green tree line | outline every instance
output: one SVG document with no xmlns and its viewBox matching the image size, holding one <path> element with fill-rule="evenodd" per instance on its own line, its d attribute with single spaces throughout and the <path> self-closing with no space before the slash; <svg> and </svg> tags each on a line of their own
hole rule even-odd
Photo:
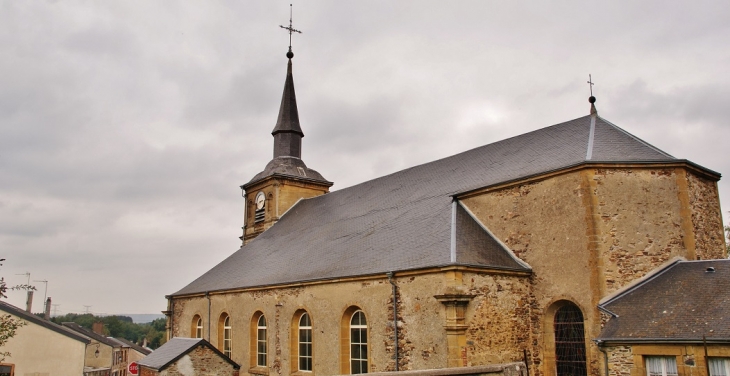
<svg viewBox="0 0 730 376">
<path fill-rule="evenodd" d="M 73 322 L 87 329 L 92 330 L 93 323 L 101 321 L 104 325 L 104 335 L 114 337 L 123 338 L 141 345 L 143 343 L 143 339 L 147 338 L 148 347 L 155 349 L 162 345 L 166 340 L 165 332 L 166 318 L 158 318 L 149 323 L 135 324 L 130 316 L 96 316 L 92 314 L 78 314 L 70 313 L 62 316 L 51 317 L 51 321 L 61 325 L 64 322 Z"/>
</svg>

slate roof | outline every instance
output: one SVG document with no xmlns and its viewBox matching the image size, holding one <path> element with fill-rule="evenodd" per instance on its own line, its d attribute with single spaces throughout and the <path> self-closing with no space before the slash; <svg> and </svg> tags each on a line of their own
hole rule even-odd
<svg viewBox="0 0 730 376">
<path fill-rule="evenodd" d="M 23 320 L 46 328 L 55 332 L 79 341 L 87 344 L 91 342 L 88 337 L 69 329 L 37 316 L 5 302 L 0 301 L 0 310 L 17 317 Z"/>
<path fill-rule="evenodd" d="M 334 184 L 328 181 L 318 172 L 307 167 L 303 160 L 299 158 L 288 156 L 282 156 L 273 159 L 267 164 L 263 171 L 257 174 L 247 183 L 240 187 L 246 189 L 250 186 L 268 177 L 277 175 L 281 176 L 292 177 L 299 180 L 307 181 L 311 181 L 329 186 Z M 302 168 L 304 173 L 300 172 L 298 168 Z"/>
<path fill-rule="evenodd" d="M 79 324 L 72 322 L 65 322 L 61 324 L 67 328 L 92 339 L 109 346 L 113 348 L 116 347 L 121 347 L 121 344 L 108 337 L 99 334 L 81 326 Z"/>
<path fill-rule="evenodd" d="M 164 369 L 182 357 L 197 346 L 205 346 L 218 354 L 222 358 L 235 367 L 235 369 L 240 369 L 239 365 L 226 356 L 204 339 L 198 338 L 190 338 L 174 337 L 137 363 L 141 366 L 144 366 L 159 371 Z"/>
<path fill-rule="evenodd" d="M 489 186 L 576 166 L 588 162 L 623 163 L 668 163 L 681 161 L 637 138 L 598 116 L 587 116 L 479 147 L 450 157 L 407 169 L 353 186 L 299 202 L 273 226 L 206 273 L 172 296 L 210 291 L 377 274 L 451 265 L 467 265 L 508 270 L 527 271 L 529 267 L 516 261 L 505 247 L 492 246 L 498 239 L 484 240 L 491 235 L 481 225 L 469 224 L 462 215 L 456 225 L 459 242 L 453 255 L 452 245 L 453 195 Z M 462 240 L 472 236 L 492 245 L 481 247 Z"/>
<path fill-rule="evenodd" d="M 661 269 L 631 288 L 618 294 L 598 306 L 603 310 L 618 315 L 609 319 L 598 340 L 612 342 L 701 342 L 704 334 L 709 342 L 730 342 L 730 260 L 690 261 L 677 261 Z"/>
<path fill-rule="evenodd" d="M 152 351 L 133 342 L 123 338 L 114 338 L 115 340 L 120 342 L 127 346 L 144 355 L 149 355 Z"/>
</svg>

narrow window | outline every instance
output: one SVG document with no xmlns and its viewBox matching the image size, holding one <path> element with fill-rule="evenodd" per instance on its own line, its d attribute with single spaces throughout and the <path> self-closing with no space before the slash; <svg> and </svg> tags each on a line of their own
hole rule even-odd
<svg viewBox="0 0 730 376">
<path fill-rule="evenodd" d="M 202 318 L 198 317 L 197 320 L 196 325 L 195 338 L 203 338 L 203 327 Z"/>
<path fill-rule="evenodd" d="M 265 316 L 261 315 L 258 320 L 257 325 L 257 366 L 267 366 L 267 328 Z"/>
<path fill-rule="evenodd" d="M 676 362 L 676 358 L 672 356 L 646 356 L 645 359 L 646 367 L 648 376 L 677 376 L 678 374 L 677 366 Z"/>
<path fill-rule="evenodd" d="M 712 357 L 714 358 L 709 358 L 709 362 L 710 376 L 730 376 L 730 358 L 724 358 Z"/>
<path fill-rule="evenodd" d="M 368 343 L 367 322 L 364 313 L 358 309 L 352 316 L 350 323 L 350 358 L 351 374 L 359 374 L 368 373 Z"/>
<path fill-rule="evenodd" d="M 557 376 L 587 375 L 584 327 L 583 316 L 580 309 L 572 303 L 568 303 L 556 311 L 554 319 L 555 341 L 555 353 Z"/>
<path fill-rule="evenodd" d="M 231 339 L 232 333 L 230 316 L 226 313 L 222 313 L 219 318 L 218 323 L 217 339 L 218 343 L 218 349 L 223 352 L 226 356 L 231 357 Z"/>
<path fill-rule="evenodd" d="M 298 356 L 299 362 L 299 371 L 312 371 L 312 327 L 310 318 L 307 312 L 300 317 L 298 328 L 298 342 L 299 352 Z"/>
</svg>

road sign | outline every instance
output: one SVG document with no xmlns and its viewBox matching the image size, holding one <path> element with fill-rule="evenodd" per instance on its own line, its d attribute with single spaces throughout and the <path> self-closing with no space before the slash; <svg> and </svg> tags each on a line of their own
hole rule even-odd
<svg viewBox="0 0 730 376">
<path fill-rule="evenodd" d="M 128 370 L 129 374 L 134 375 L 138 375 L 138 366 L 137 362 L 130 362 L 128 366 Z"/>
</svg>

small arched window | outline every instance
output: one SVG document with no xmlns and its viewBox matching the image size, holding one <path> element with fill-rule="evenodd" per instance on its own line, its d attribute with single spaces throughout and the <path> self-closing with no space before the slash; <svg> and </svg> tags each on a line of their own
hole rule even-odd
<svg viewBox="0 0 730 376">
<path fill-rule="evenodd" d="M 352 315 L 350 322 L 350 374 L 360 374 L 368 372 L 368 331 L 366 318 L 364 314 L 360 309 Z"/>
<path fill-rule="evenodd" d="M 299 319 L 298 332 L 298 362 L 300 371 L 312 371 L 312 324 L 308 313 L 304 312 Z"/>
<path fill-rule="evenodd" d="M 196 314 L 193 318 L 192 321 L 191 326 L 191 330 L 190 334 L 192 338 L 203 338 L 203 324 L 201 316 Z"/>
<path fill-rule="evenodd" d="M 224 312 L 220 317 L 219 321 L 218 338 L 218 347 L 226 356 L 231 357 L 231 344 L 232 332 L 230 316 Z"/>
<path fill-rule="evenodd" d="M 558 376 L 564 376 L 587 375 L 585 338 L 584 329 L 584 321 L 582 313 L 579 307 L 572 303 L 566 301 L 566 304 L 559 308 L 555 313 L 554 320 L 555 344 L 556 372 Z"/>
<path fill-rule="evenodd" d="M 257 355 L 257 359 L 256 366 L 267 366 L 267 325 L 266 320 L 264 315 L 261 315 L 257 321 L 257 333 L 256 338 L 257 342 L 256 351 Z"/>
</svg>

